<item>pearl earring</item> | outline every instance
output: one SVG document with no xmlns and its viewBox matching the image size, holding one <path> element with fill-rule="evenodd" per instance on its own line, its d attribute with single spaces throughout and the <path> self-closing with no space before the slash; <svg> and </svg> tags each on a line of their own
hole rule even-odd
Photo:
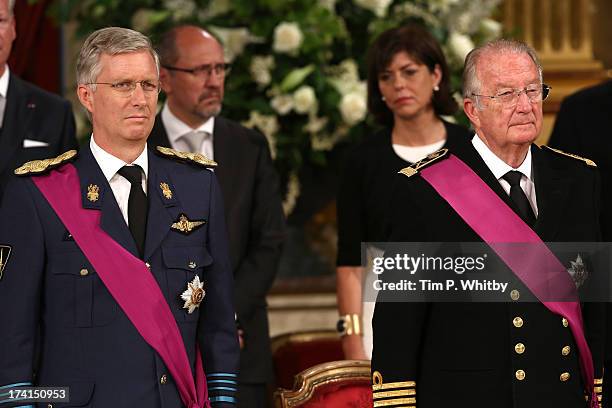
<svg viewBox="0 0 612 408">
<path fill-rule="evenodd" d="M 438 90 L 440 89 L 438 85 L 435 85 L 433 88 L 434 92 L 440 91 Z"/>
<path fill-rule="evenodd" d="M 383 95 L 381 98 L 382 101 L 386 101 L 386 99 Z"/>
</svg>

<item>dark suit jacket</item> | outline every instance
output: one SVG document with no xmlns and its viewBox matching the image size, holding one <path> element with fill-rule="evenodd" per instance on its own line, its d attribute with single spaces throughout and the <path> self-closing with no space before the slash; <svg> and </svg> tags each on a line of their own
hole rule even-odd
<svg viewBox="0 0 612 408">
<path fill-rule="evenodd" d="M 282 245 L 285 225 L 281 202 L 278 177 L 273 165 L 266 140 L 262 135 L 224 118 L 216 117 L 213 133 L 214 160 L 219 164 L 215 169 L 224 199 L 229 241 L 230 254 L 235 280 L 235 304 L 239 322 L 245 333 L 245 347 L 241 353 L 240 382 L 261 383 L 269 381 L 272 375 L 272 366 L 267 313 L 266 295 L 272 284 L 276 273 Z M 149 144 L 171 147 L 159 114 L 149 140 Z"/>
<path fill-rule="evenodd" d="M 577 349 L 570 330 L 562 324 L 561 317 L 552 313 L 540 303 L 512 302 L 508 296 L 508 303 L 389 303 L 377 302 L 373 321 L 374 343 L 372 371 L 379 371 L 385 383 L 408 381 L 416 381 L 416 397 L 420 408 L 436 408 L 446 406 L 481 408 L 494 406 L 502 408 L 561 407 L 573 408 L 585 406 Z M 532 159 L 539 216 L 534 229 L 544 242 L 591 242 L 600 240 L 598 213 L 599 180 L 596 169 L 586 166 L 583 162 L 532 145 Z M 480 238 L 436 191 L 418 174 L 411 177 L 397 174 L 391 204 L 389 242 L 483 242 Z M 504 202 L 516 211 L 514 204 L 468 140 L 456 138 L 448 143 L 449 150 L 471 167 Z M 602 378 L 605 309 L 601 303 L 585 304 L 583 311 L 587 337 L 593 356 L 596 378 Z M 524 370 L 527 376 L 521 381 L 514 376 L 518 370 Z M 517 343 L 525 344 L 525 352 L 514 351 Z M 563 371 L 570 374 L 569 381 L 559 381 Z M 569 345 L 571 353 L 565 357 L 560 350 Z M 512 322 L 519 316 L 523 323 L 520 327 Z M 519 288 L 524 297 L 526 288 Z"/>
<path fill-rule="evenodd" d="M 70 102 L 58 96 L 45 91 L 29 83 L 22 80 L 12 73 L 10 73 L 6 104 L 2 129 L 0 135 L 0 197 L 3 188 L 14 169 L 27 161 L 54 157 L 68 150 L 77 148 L 77 142 L 75 136 L 75 124 Z M 49 146 L 23 148 L 24 140 L 31 140 L 45 142 Z"/>
<path fill-rule="evenodd" d="M 0 245 L 13 247 L 0 283 L 0 387 L 27 382 L 40 386 L 70 386 L 70 403 L 61 406 L 132 407 L 137 406 L 176 408 L 183 407 L 174 380 L 158 354 L 144 340 L 114 299 L 90 263 L 49 204 L 29 177 L 10 179 L 0 210 Z M 149 210 L 144 259 L 147 263 L 177 322 L 191 366 L 195 364 L 197 344 L 201 350 L 205 371 L 210 382 L 216 373 L 223 373 L 229 381 L 238 370 L 239 352 L 232 303 L 233 283 L 227 245 L 221 195 L 214 173 L 201 167 L 156 156 L 149 150 L 148 194 Z M 133 255 L 138 256 L 135 243 L 117 204 L 110 186 L 87 145 L 82 149 L 74 164 L 80 180 L 83 211 L 100 212 L 100 228 Z M 180 296 L 197 274 L 204 283 L 206 294 L 199 308 L 188 314 Z M 171 229 L 171 225 L 179 219 L 180 214 L 186 214 L 190 220 L 206 220 L 205 224 L 188 234 Z M 35 332 L 40 325 L 41 362 L 34 362 Z M 99 198 L 94 202 L 87 200 L 88 185 L 99 186 Z M 174 194 L 171 198 L 164 196 L 160 183 L 167 183 Z M 215 381 L 209 387 L 209 396 L 228 394 L 214 387 Z M 138 281 L 133 283 L 133 296 L 138 296 Z M 224 402 L 213 403 L 213 407 L 234 406 Z"/>
<path fill-rule="evenodd" d="M 602 84 L 582 90 L 564 99 L 561 105 L 548 145 L 565 151 L 586 157 L 594 161 L 600 170 L 602 178 L 602 196 L 603 200 L 602 227 L 604 241 L 612 241 L 612 211 L 608 210 L 612 205 L 612 138 L 609 133 L 612 128 L 612 80 Z"/>
</svg>

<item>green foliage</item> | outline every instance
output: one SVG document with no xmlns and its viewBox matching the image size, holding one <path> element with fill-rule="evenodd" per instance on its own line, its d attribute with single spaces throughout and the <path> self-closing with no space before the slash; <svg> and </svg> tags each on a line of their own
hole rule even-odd
<svg viewBox="0 0 612 408">
<path fill-rule="evenodd" d="M 150 35 L 154 43 L 163 31 L 178 23 L 192 23 L 207 27 L 221 39 L 233 66 L 226 83 L 224 115 L 259 129 L 268 139 L 278 168 L 285 180 L 307 163 L 324 166 L 330 150 L 339 142 L 357 139 L 370 131 L 365 110 L 365 59 L 369 44 L 381 32 L 404 22 L 416 20 L 425 24 L 442 44 L 452 68 L 452 86 L 459 91 L 462 59 L 472 42 L 486 40 L 495 35 L 495 23 L 487 19 L 501 0 L 199 0 L 56 0 L 51 11 L 59 21 L 76 21 L 78 36 L 84 36 L 96 29 L 108 26 L 129 27 Z"/>
</svg>

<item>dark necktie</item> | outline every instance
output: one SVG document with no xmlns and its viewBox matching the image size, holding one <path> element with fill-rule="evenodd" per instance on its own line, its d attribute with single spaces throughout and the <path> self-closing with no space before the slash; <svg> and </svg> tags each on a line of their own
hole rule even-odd
<svg viewBox="0 0 612 408">
<path fill-rule="evenodd" d="M 129 181 L 131 185 L 128 203 L 128 214 L 129 228 L 136 244 L 141 259 L 144 255 L 144 247 L 145 241 L 148 206 L 147 198 L 142 187 L 142 170 L 140 166 L 135 165 L 133 166 L 124 166 L 117 172 L 122 176 Z"/>
<path fill-rule="evenodd" d="M 535 224 L 536 218 L 526 195 L 520 185 L 520 181 L 523 174 L 517 171 L 510 171 L 501 177 L 510 184 L 510 196 L 513 202 L 515 203 L 521 217 L 529 226 L 533 226 Z"/>
</svg>

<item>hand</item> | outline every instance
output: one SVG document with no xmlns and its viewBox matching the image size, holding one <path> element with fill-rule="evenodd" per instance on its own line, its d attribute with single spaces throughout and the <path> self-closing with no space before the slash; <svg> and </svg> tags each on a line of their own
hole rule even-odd
<svg viewBox="0 0 612 408">
<path fill-rule="evenodd" d="M 366 355 L 361 335 L 346 335 L 341 338 L 342 346 L 343 351 L 345 359 L 367 360 L 368 358 Z"/>
</svg>

